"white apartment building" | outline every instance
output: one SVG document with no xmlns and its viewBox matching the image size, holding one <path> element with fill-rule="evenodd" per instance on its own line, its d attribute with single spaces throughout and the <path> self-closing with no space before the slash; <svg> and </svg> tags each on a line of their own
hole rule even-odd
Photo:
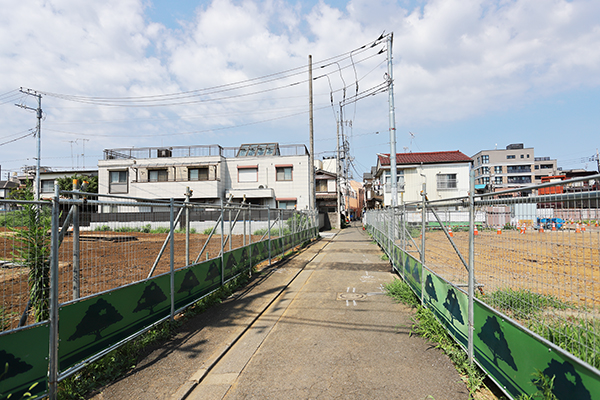
<svg viewBox="0 0 600 400">
<path fill-rule="evenodd" d="M 426 183 L 426 189 L 429 200 L 436 200 L 468 195 L 469 188 L 469 173 L 472 159 L 459 151 L 442 151 L 438 152 L 396 153 L 398 195 L 397 204 L 420 201 L 422 200 L 421 194 L 422 184 Z M 381 188 L 383 196 L 383 206 L 390 206 L 392 202 L 391 189 L 390 154 L 379 154 L 374 179 L 374 187 Z"/>
<path fill-rule="evenodd" d="M 541 182 L 542 177 L 547 176 L 553 176 L 558 174 L 557 161 L 548 157 L 534 157 L 534 147 L 525 148 L 522 143 L 508 145 L 505 149 L 482 150 L 472 157 L 474 163 L 475 173 L 475 184 L 480 188 L 485 188 L 489 191 L 498 191 L 526 186 Z"/>
<path fill-rule="evenodd" d="M 235 202 L 241 202 L 244 197 L 248 203 L 272 207 L 306 209 L 309 204 L 309 155 L 305 145 L 291 145 L 281 146 L 277 143 L 262 143 L 258 144 L 245 144 L 235 148 L 224 148 L 218 145 L 183 146 L 164 148 L 148 148 L 108 149 L 104 151 L 104 159 L 98 162 L 99 183 L 98 188 L 99 194 L 113 194 L 144 198 L 183 200 L 187 186 L 193 191 L 191 201 L 202 203 L 220 203 L 231 198 Z"/>
</svg>

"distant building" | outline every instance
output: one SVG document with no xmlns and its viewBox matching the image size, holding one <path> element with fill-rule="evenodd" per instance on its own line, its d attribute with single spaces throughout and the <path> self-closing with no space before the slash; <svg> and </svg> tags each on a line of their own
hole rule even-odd
<svg viewBox="0 0 600 400">
<path fill-rule="evenodd" d="M 78 175 L 91 177 L 98 176 L 98 169 L 74 170 L 57 170 L 47 167 L 42 167 L 40 170 L 40 184 L 41 188 L 40 195 L 40 199 L 50 199 L 54 193 L 54 183 L 56 179 Z M 35 167 L 25 167 L 23 171 L 25 173 L 17 177 L 21 184 L 25 184 L 29 181 L 34 182 L 35 178 Z"/>
<path fill-rule="evenodd" d="M 244 197 L 248 203 L 270 207 L 306 209 L 309 204 L 309 155 L 305 145 L 291 145 L 281 146 L 277 143 L 260 143 L 258 144 L 245 144 L 235 148 L 224 148 L 218 145 L 209 145 L 115 149 L 104 150 L 104 159 L 99 161 L 99 179 L 98 188 L 100 194 L 115 194 L 135 197 L 183 200 L 188 186 L 193 192 L 191 201 L 216 204 L 231 198 L 235 202 L 241 202 Z"/>
<path fill-rule="evenodd" d="M 469 188 L 469 173 L 472 162 L 471 158 L 459 151 L 441 151 L 439 152 L 402 153 L 396 154 L 398 198 L 397 202 L 398 206 L 403 203 L 421 201 L 422 184 L 426 182 L 426 189 L 429 200 L 435 200 L 468 195 Z M 373 187 L 379 188 L 379 194 L 383 196 L 383 205 L 389 207 L 392 203 L 390 158 L 390 154 L 378 154 L 377 165 L 373 183 Z"/>
<path fill-rule="evenodd" d="M 558 170 L 556 160 L 549 157 L 534 157 L 534 147 L 525 148 L 522 143 L 508 145 L 505 149 L 482 150 L 472 157 L 475 171 L 475 183 L 477 188 L 485 188 L 486 191 L 498 191 L 522 187 L 542 182 L 542 177 L 557 175 Z"/>
</svg>

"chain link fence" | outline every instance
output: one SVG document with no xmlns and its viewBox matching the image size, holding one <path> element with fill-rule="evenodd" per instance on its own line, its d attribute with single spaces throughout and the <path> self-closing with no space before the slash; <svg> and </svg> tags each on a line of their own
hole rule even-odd
<svg viewBox="0 0 600 400">
<path fill-rule="evenodd" d="M 600 275 L 600 175 L 493 193 L 488 193 L 442 201 L 429 201 L 424 193 L 422 202 L 402 205 L 394 209 L 371 210 L 366 214 L 366 223 L 372 232 L 383 238 L 380 242 L 396 263 L 395 267 L 404 277 L 411 269 L 406 267 L 414 258 L 424 266 L 417 282 L 417 291 L 425 305 L 436 303 L 430 271 L 455 288 L 448 291 L 446 299 L 439 299 L 440 305 L 450 311 L 450 321 L 447 325 L 452 334 L 454 320 L 452 304 L 457 298 L 449 292 L 462 291 L 468 297 L 470 267 L 473 273 L 472 288 L 474 300 L 521 327 L 533 337 L 543 338 L 591 369 L 593 378 L 600 382 Z M 482 362 L 473 346 L 474 341 L 485 340 L 498 347 L 504 338 L 497 329 L 496 339 L 484 339 L 486 334 L 472 329 L 464 344 L 476 362 Z M 499 350 L 495 348 L 493 359 L 499 369 Z M 396 251 L 410 256 L 404 259 L 395 255 Z M 478 325 L 471 315 L 470 326 Z M 511 366 L 511 358 L 505 357 L 505 361 Z"/>
</svg>

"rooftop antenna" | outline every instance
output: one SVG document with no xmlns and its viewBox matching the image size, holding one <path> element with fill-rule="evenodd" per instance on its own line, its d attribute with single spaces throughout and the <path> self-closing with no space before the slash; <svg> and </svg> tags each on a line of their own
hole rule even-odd
<svg viewBox="0 0 600 400">
<path fill-rule="evenodd" d="M 405 153 L 408 153 L 409 147 L 405 146 L 403 148 Z"/>
</svg>

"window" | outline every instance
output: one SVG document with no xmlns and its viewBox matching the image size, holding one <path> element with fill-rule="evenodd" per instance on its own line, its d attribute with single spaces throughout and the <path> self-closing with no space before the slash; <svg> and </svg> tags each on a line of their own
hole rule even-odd
<svg viewBox="0 0 600 400">
<path fill-rule="evenodd" d="M 506 158 L 509 159 L 515 159 L 515 155 L 507 155 Z"/>
<path fill-rule="evenodd" d="M 127 173 L 126 169 L 122 171 L 109 171 L 109 193 L 128 193 Z"/>
<path fill-rule="evenodd" d="M 489 163 L 489 155 L 483 155 L 481 156 L 482 160 L 482 163 L 485 164 Z"/>
<path fill-rule="evenodd" d="M 488 166 L 484 166 L 482 169 L 482 174 L 489 174 L 490 172 L 490 168 Z"/>
<path fill-rule="evenodd" d="M 155 170 L 149 170 L 148 173 L 148 181 L 151 182 L 160 182 L 167 181 L 168 179 L 168 173 L 166 169 L 159 169 Z"/>
<path fill-rule="evenodd" d="M 257 182 L 258 180 L 258 167 L 259 166 L 256 165 L 252 166 L 238 166 L 238 182 Z"/>
<path fill-rule="evenodd" d="M 403 170 L 398 170 L 397 173 L 397 188 L 399 192 L 404 191 L 404 181 Z M 385 190 L 387 193 L 391 193 L 391 171 L 385 171 L 385 180 L 384 182 L 385 186 Z"/>
<path fill-rule="evenodd" d="M 508 183 L 512 183 L 521 184 L 531 183 L 531 177 L 529 176 L 509 176 L 508 179 Z"/>
<path fill-rule="evenodd" d="M 494 178 L 494 183 L 497 185 L 502 185 L 503 183 L 503 178 L 498 176 Z"/>
<path fill-rule="evenodd" d="M 293 169 L 292 166 L 276 166 L 276 180 L 279 181 L 292 181 L 292 173 Z"/>
<path fill-rule="evenodd" d="M 209 171 L 208 167 L 203 167 L 201 168 L 189 168 L 188 171 L 188 180 L 191 181 L 205 181 L 209 180 Z"/>
<path fill-rule="evenodd" d="M 495 166 L 494 169 L 494 173 L 497 174 L 501 174 L 503 173 L 502 168 L 502 166 Z"/>
<path fill-rule="evenodd" d="M 328 192 L 328 180 L 324 179 L 317 179 L 316 182 L 316 192 Z"/>
<path fill-rule="evenodd" d="M 41 183 L 41 193 L 50 193 L 54 192 L 54 180 L 42 180 Z"/>
<path fill-rule="evenodd" d="M 524 157 L 523 153 L 522 155 L 521 153 L 520 158 L 523 159 Z"/>
<path fill-rule="evenodd" d="M 295 209 L 296 207 L 296 201 L 295 199 L 293 200 L 277 200 L 277 208 L 284 209 Z"/>
<path fill-rule="evenodd" d="M 452 190 L 457 188 L 457 181 L 456 174 L 438 174 L 437 177 L 437 189 L 440 190 Z"/>
<path fill-rule="evenodd" d="M 535 165 L 535 170 L 539 170 L 539 165 Z"/>
<path fill-rule="evenodd" d="M 553 167 L 553 165 L 551 164 L 541 164 L 541 169 L 552 169 Z"/>
<path fill-rule="evenodd" d="M 507 166 L 507 173 L 526 173 L 531 172 L 531 169 L 529 165 L 522 165 L 520 166 Z"/>
<path fill-rule="evenodd" d="M 490 179 L 489 177 L 486 177 L 482 178 L 482 183 L 484 184 L 488 184 L 490 183 Z"/>
</svg>

